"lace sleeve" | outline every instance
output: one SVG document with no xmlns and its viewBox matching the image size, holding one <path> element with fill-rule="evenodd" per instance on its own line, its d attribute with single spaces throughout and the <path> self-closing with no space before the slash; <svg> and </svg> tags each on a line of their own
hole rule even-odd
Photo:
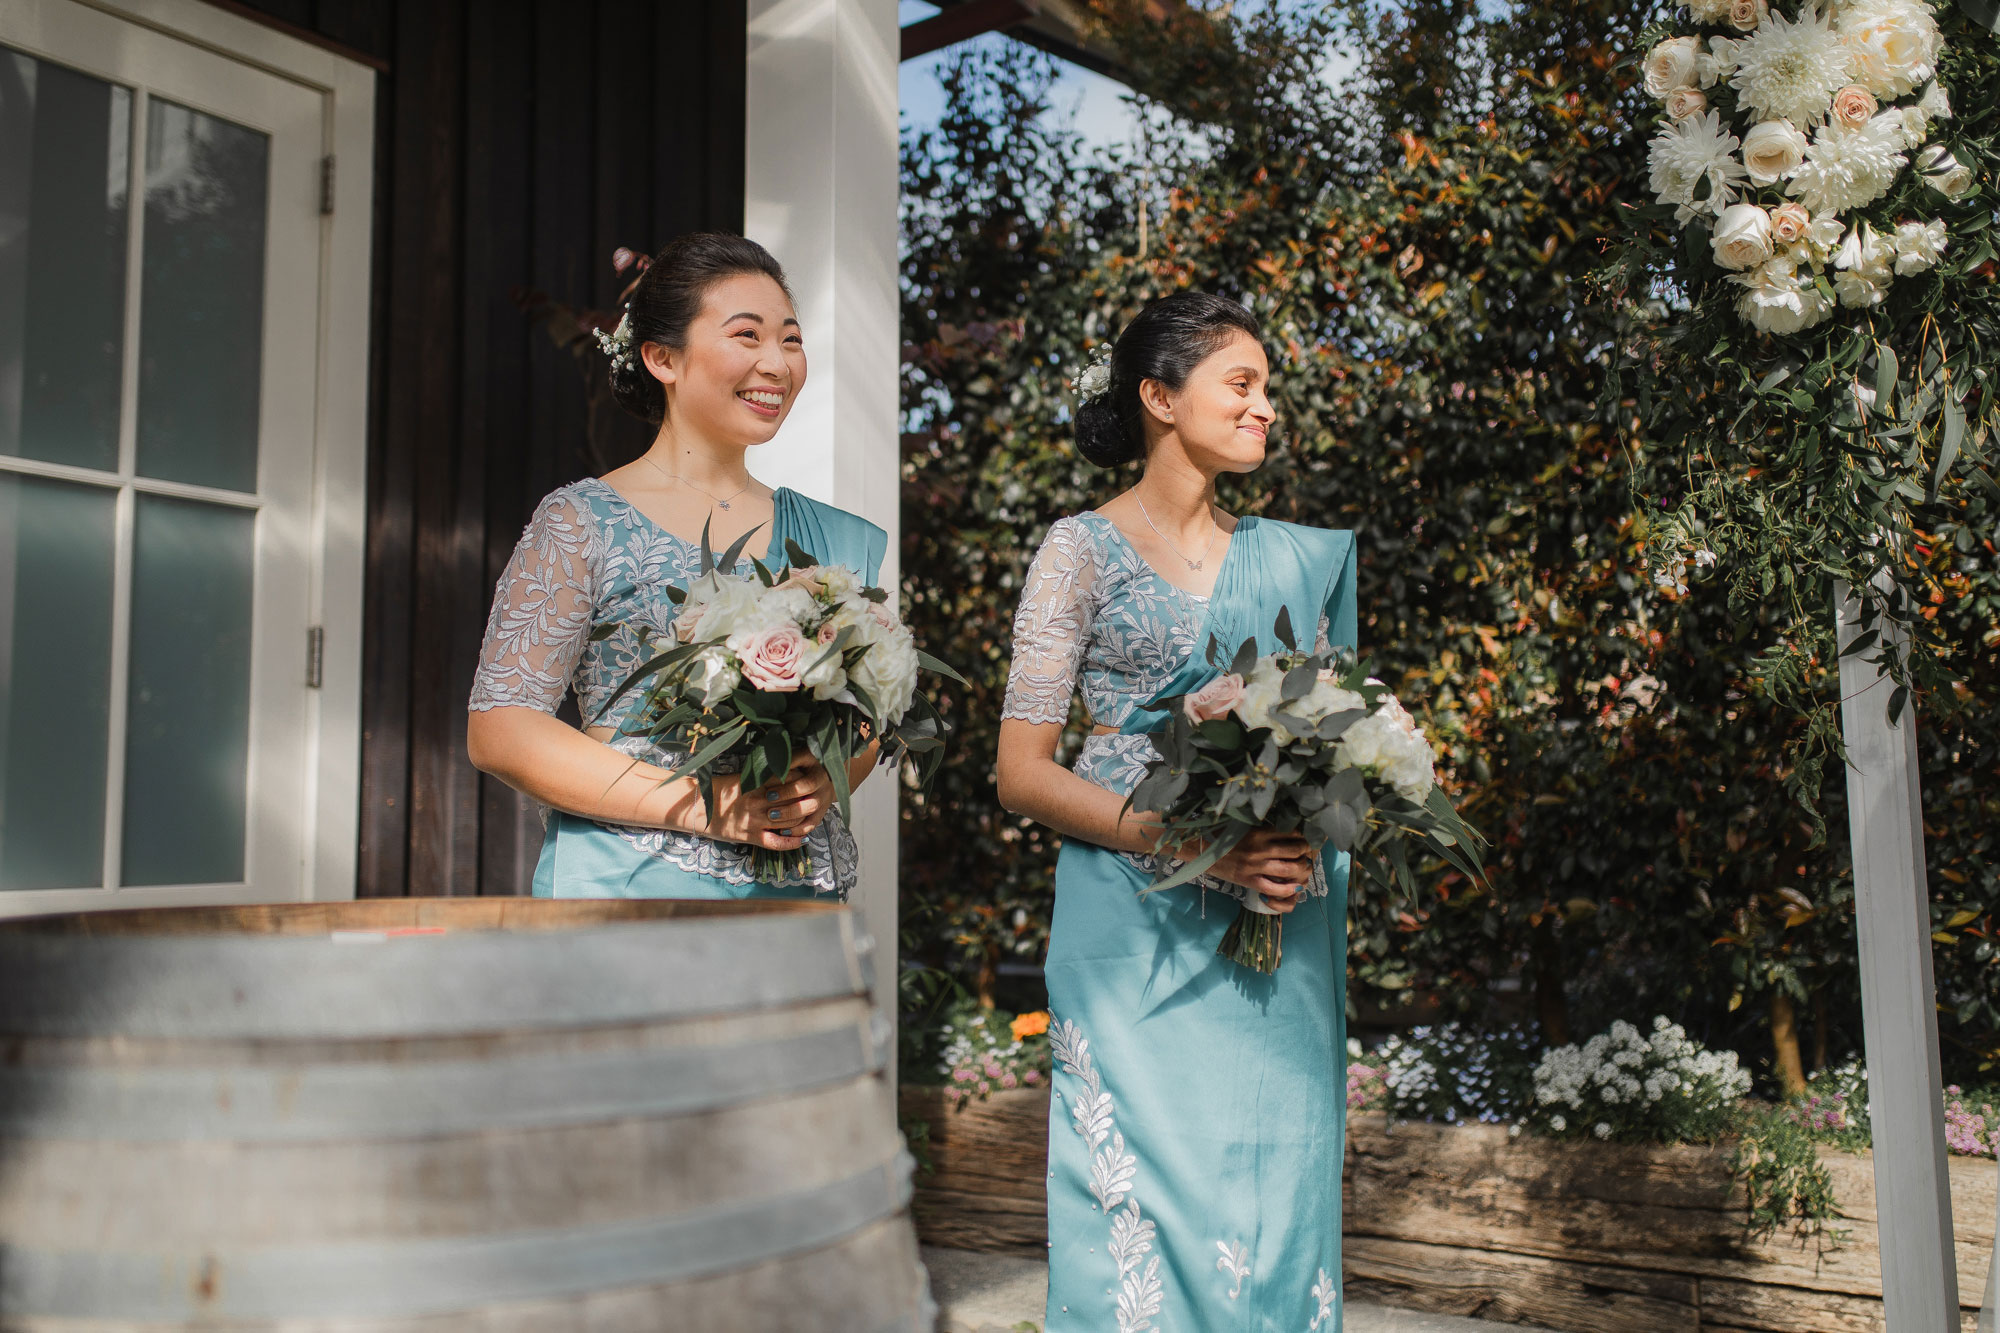
<svg viewBox="0 0 2000 1333">
<path fill-rule="evenodd" d="M 1085 528 L 1073 518 L 1062 518 L 1051 528 L 1029 571 L 1013 627 L 1013 651 L 1002 717 L 1040 723 L 1065 723 L 1068 719 L 1078 668 L 1089 638 L 1096 573 L 1095 553 Z"/>
<path fill-rule="evenodd" d="M 544 499 L 521 537 L 497 587 L 468 706 L 472 712 L 502 707 L 526 707 L 554 714 L 565 695 L 591 630 L 596 572 L 603 560 L 599 528 L 582 502 L 562 490 Z"/>
</svg>

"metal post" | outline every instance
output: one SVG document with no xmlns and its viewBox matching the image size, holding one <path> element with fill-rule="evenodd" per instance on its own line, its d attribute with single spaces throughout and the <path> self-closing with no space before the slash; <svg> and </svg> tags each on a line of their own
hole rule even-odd
<svg viewBox="0 0 2000 1333">
<path fill-rule="evenodd" d="M 1894 726 L 1886 714 L 1893 685 L 1877 672 L 1872 649 L 1840 658 L 1842 726 L 1849 762 L 1847 775 L 1883 1285 L 1887 1333 L 1957 1333 L 1960 1326 L 1944 1117 L 1914 708 L 1906 708 Z M 1849 587 L 1836 585 L 1837 639 L 1843 651 L 1859 634 L 1860 606 Z M 1885 642 L 1902 649 L 1887 622 L 1878 621 Z"/>
</svg>

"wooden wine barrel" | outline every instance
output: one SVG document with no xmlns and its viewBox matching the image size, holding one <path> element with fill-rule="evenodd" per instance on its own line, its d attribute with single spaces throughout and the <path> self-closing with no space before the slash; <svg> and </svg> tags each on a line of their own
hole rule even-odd
<svg viewBox="0 0 2000 1333">
<path fill-rule="evenodd" d="M 10 1333 L 208 1329 L 375 1333 L 658 1333 L 662 1330 L 926 1330 L 934 1317 L 907 1212 L 909 1171 L 885 1076 L 887 1030 L 868 1002 L 870 944 L 847 909 L 816 903 L 416 899 L 330 904 L 100 913 L 0 923 L 0 1328 Z"/>
</svg>

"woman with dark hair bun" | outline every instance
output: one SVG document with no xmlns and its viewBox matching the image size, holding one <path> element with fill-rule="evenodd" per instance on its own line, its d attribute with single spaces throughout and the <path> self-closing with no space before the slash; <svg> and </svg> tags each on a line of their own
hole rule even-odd
<svg viewBox="0 0 2000 1333">
<path fill-rule="evenodd" d="M 704 233 L 680 237 L 655 256 L 637 284 L 616 334 L 604 339 L 615 397 L 628 410 L 659 427 L 653 446 L 634 463 L 551 492 L 537 508 L 498 586 L 469 705 L 468 749 L 473 764 L 552 808 L 532 892 L 553 897 L 741 897 L 847 895 L 859 865 L 854 840 L 832 806 L 834 784 L 818 763 L 804 759 L 782 781 L 748 792 L 727 778 L 717 781 L 711 817 L 692 778 L 665 782 L 675 758 L 620 730 L 639 698 L 628 692 L 600 719 L 602 707 L 649 654 L 639 635 L 669 636 L 676 611 L 667 589 L 684 588 L 699 571 L 699 539 L 706 527 L 717 552 L 761 529 L 767 565 L 783 565 L 789 542 L 874 584 L 887 545 L 884 530 L 852 514 L 753 479 L 744 465 L 747 450 L 774 438 L 807 378 L 803 335 L 781 267 L 762 246 L 736 235 Z M 781 880 L 759 881 L 752 869 L 754 849 L 787 851 L 811 848 L 811 871 Z M 571 690 L 589 726 L 580 731 L 554 716 Z M 873 756 L 854 763 L 849 781 L 865 778 Z"/>
<path fill-rule="evenodd" d="M 1269 654 L 1281 608 L 1298 627 L 1319 626 L 1319 647 L 1355 644 L 1353 535 L 1222 512 L 1215 479 L 1260 467 L 1274 419 L 1258 322 L 1238 303 L 1185 292 L 1150 303 L 1081 379 L 1075 425 L 1080 453 L 1105 468 L 1143 462 L 1139 479 L 1102 507 L 1058 520 L 1036 556 L 1020 602 L 998 751 L 1001 803 L 1063 834 L 1047 968 L 1056 1105 L 1050 1121 L 1048 1333 L 1147 1328 L 1334 1333 L 1341 1325 L 1340 1199 L 1345 1117 L 1345 855 L 1322 855 L 1297 835 L 1256 831 L 1192 885 L 1142 895 L 1154 878 L 1158 817 L 1123 805 L 1156 751 L 1146 733 L 1162 720 L 1151 701 L 1192 691 L 1218 675 L 1206 652 L 1211 637 L 1231 652 L 1249 637 Z M 1240 902 L 1287 915 L 1282 966 L 1271 976 L 1245 969 L 1216 953 Z M 1094 725 L 1071 769 L 1057 763 L 1057 747 L 1079 690 Z"/>
</svg>

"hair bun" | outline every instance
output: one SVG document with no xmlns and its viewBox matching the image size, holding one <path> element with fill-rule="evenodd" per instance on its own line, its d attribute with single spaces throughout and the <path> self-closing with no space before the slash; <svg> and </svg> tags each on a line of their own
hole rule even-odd
<svg viewBox="0 0 2000 1333">
<path fill-rule="evenodd" d="M 1074 425 L 1078 451 L 1086 461 L 1103 468 L 1112 468 L 1139 459 L 1144 453 L 1143 441 L 1122 417 L 1114 403 L 1113 394 L 1107 393 L 1080 406 L 1075 413 Z"/>
<path fill-rule="evenodd" d="M 635 348 L 629 362 L 613 363 L 609 373 L 609 384 L 614 399 L 623 410 L 654 425 L 664 422 L 666 406 L 664 386 L 647 371 Z"/>
</svg>

